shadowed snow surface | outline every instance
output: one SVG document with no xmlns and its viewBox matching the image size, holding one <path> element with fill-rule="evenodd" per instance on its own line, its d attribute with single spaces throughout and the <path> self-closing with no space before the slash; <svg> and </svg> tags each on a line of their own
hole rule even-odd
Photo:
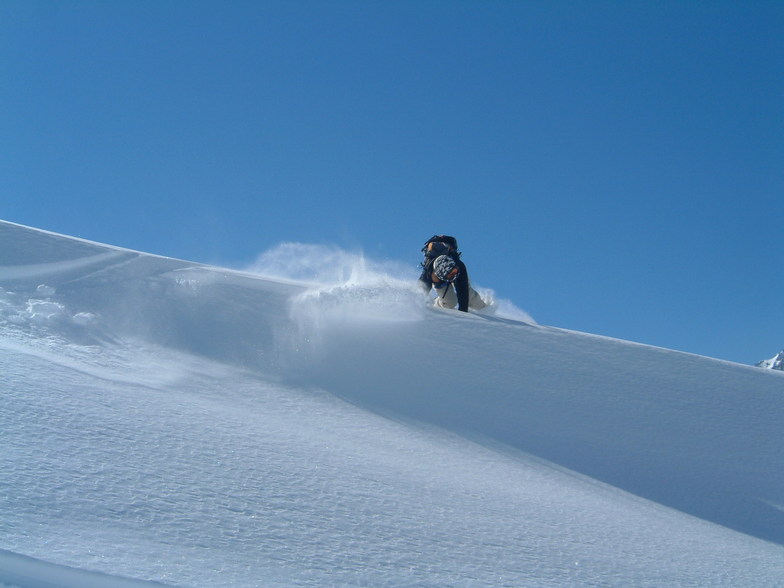
<svg viewBox="0 0 784 588">
<path fill-rule="evenodd" d="M 526 313 L 510 309 L 468 314 L 432 309 L 410 279 L 366 273 L 360 261 L 337 279 L 287 279 L 206 266 L 120 249 L 0 222 L 0 501 L 0 586 L 136 586 L 149 581 L 175 586 L 775 586 L 784 578 L 784 469 L 782 446 L 784 374 L 515 320 Z"/>
</svg>

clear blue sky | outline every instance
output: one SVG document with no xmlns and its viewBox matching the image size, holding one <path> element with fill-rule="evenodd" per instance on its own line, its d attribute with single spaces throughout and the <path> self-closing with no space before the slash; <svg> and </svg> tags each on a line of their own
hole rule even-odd
<svg viewBox="0 0 784 588">
<path fill-rule="evenodd" d="M 0 219 L 167 256 L 235 266 L 284 241 L 331 244 L 410 264 L 414 280 L 422 241 L 438 231 L 457 236 L 473 281 L 526 310 L 540 323 L 600 334 L 746 363 L 769 357 L 784 347 L 784 273 L 781 268 L 784 211 L 784 2 L 388 1 L 60 1 L 4 0 L 0 5 L 0 191 Z"/>
</svg>

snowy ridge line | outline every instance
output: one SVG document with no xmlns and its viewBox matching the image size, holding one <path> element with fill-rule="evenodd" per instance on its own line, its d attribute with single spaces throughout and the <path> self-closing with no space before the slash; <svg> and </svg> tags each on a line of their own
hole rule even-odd
<svg viewBox="0 0 784 588">
<path fill-rule="evenodd" d="M 23 555 L 0 549 L 0 584 L 8 585 L 14 588 L 145 588 L 164 587 L 168 585 L 156 582 L 132 579 L 55 564 Z"/>
<path fill-rule="evenodd" d="M 558 333 L 569 336 L 574 336 L 612 343 L 616 343 L 669 354 L 677 354 L 708 361 L 727 364 L 736 367 L 745 367 L 753 370 L 752 366 L 684 351 L 633 341 L 626 340 L 611 336 L 584 332 L 566 328 L 540 324 L 519 319 L 474 312 L 465 317 L 459 317 L 465 320 L 485 321 L 513 327 L 518 326 L 536 329 L 542 332 Z M 432 308 L 430 312 L 444 312 L 450 314 L 455 311 L 446 309 Z"/>
<path fill-rule="evenodd" d="M 71 271 L 86 269 L 95 265 L 100 265 L 106 262 L 120 257 L 124 255 L 121 251 L 106 251 L 108 252 L 86 257 L 75 259 L 71 261 L 66 261 L 44 264 L 38 264 L 14 266 L 0 266 L 0 277 L 4 280 L 15 280 L 35 278 L 40 277 L 54 275 Z"/>
<path fill-rule="evenodd" d="M 179 261 L 183 261 L 176 258 L 141 251 L 123 247 L 90 240 L 82 238 L 37 228 L 1 219 L 0 220 L 0 226 L 5 225 L 26 231 L 31 231 L 43 235 L 57 239 L 64 239 L 73 242 L 97 248 L 109 250 L 121 253 L 126 253 L 163 259 Z"/>
<path fill-rule="evenodd" d="M 661 352 L 668 354 L 673 354 L 716 363 L 737 368 L 747 369 L 753 372 L 760 371 L 757 367 L 724 359 L 703 355 L 697 353 L 664 347 L 656 345 L 623 339 L 609 335 L 604 335 L 575 330 L 566 328 L 543 325 L 530 324 L 529 326 L 533 326 L 550 331 L 610 342 Z M 496 317 L 481 317 L 494 319 Z M 516 321 L 524 324 L 528 324 L 521 321 Z"/>
<path fill-rule="evenodd" d="M 33 278 L 71 270 L 77 270 L 89 265 L 101 263 L 123 255 L 128 255 L 126 261 L 133 261 L 134 257 L 158 259 L 183 264 L 179 267 L 173 266 L 169 271 L 174 272 L 205 271 L 274 283 L 306 289 L 318 289 L 325 286 L 313 280 L 291 279 L 262 271 L 235 268 L 185 260 L 175 257 L 156 254 L 67 235 L 0 219 L 0 228 L 4 225 L 65 241 L 105 250 L 105 252 L 58 262 L 42 264 L 29 264 L 19 265 L 3 263 L 0 267 L 0 279 L 16 280 Z M 0 262 L 3 262 L 2 249 L 0 249 Z M 107 269 L 111 266 L 107 266 L 100 269 Z"/>
</svg>

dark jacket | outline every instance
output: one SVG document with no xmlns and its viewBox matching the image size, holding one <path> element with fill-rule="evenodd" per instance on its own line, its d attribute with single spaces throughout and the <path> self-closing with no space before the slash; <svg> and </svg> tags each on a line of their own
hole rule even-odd
<svg viewBox="0 0 784 588">
<path fill-rule="evenodd" d="M 439 296 L 443 297 L 449 287 L 454 287 L 458 302 L 458 310 L 468 312 L 469 296 L 469 281 L 466 266 L 460 259 L 458 252 L 454 251 L 447 254 L 454 260 L 459 271 L 459 275 L 452 284 L 441 285 L 444 283 L 434 284 L 432 277 L 432 266 L 433 260 L 429 260 L 424 266 L 421 274 L 419 280 L 428 286 L 435 288 Z"/>
</svg>

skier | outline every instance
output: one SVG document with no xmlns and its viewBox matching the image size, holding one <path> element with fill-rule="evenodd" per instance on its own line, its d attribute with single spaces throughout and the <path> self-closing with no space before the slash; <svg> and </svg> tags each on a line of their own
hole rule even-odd
<svg viewBox="0 0 784 588">
<path fill-rule="evenodd" d="M 429 294 L 432 287 L 436 292 L 435 304 L 444 308 L 453 308 L 457 306 L 459 311 L 467 312 L 469 308 L 478 310 L 487 306 L 478 293 L 471 287 L 466 267 L 460 258 L 456 238 L 445 235 L 435 235 L 427 241 L 422 249 L 425 257 L 421 265 L 423 270 L 419 278 L 419 282 L 425 292 Z"/>
</svg>

